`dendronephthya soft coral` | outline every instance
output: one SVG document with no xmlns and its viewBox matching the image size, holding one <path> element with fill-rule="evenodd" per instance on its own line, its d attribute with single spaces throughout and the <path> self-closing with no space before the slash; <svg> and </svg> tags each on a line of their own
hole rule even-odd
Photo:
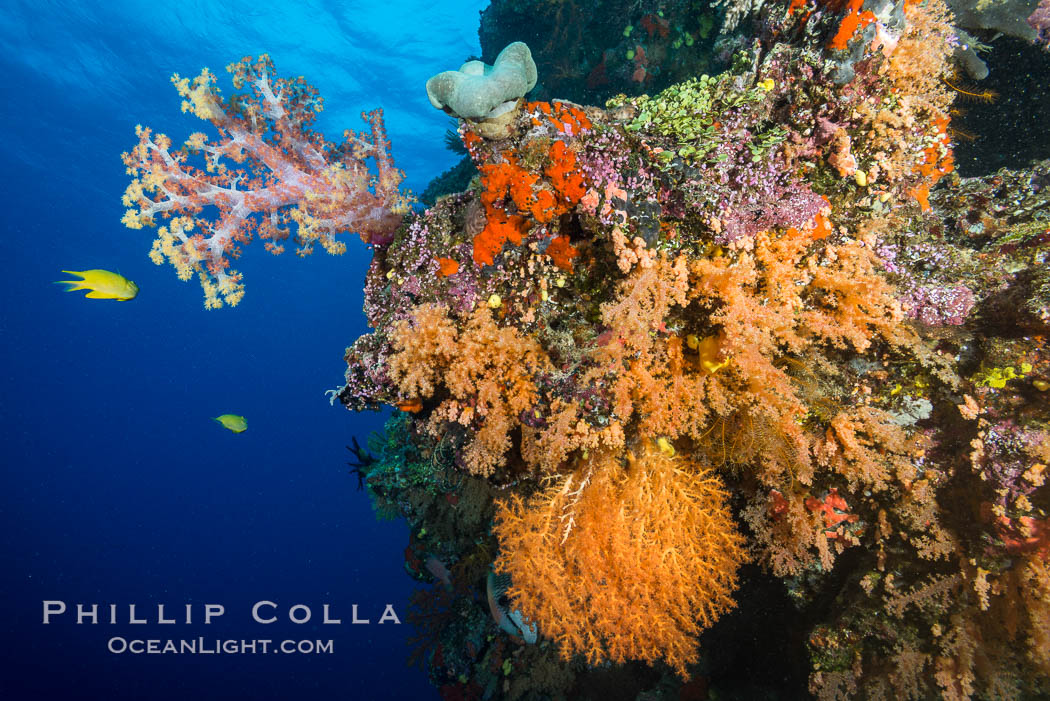
<svg viewBox="0 0 1050 701">
<path fill-rule="evenodd" d="M 122 157 L 133 179 L 122 200 L 128 209 L 122 221 L 131 229 L 159 225 L 150 257 L 157 265 L 169 260 L 183 281 L 197 273 L 205 293 L 206 308 L 237 305 L 245 293 L 240 274 L 228 267 L 254 235 L 267 240 L 266 248 L 276 255 L 284 250 L 283 241 L 291 236 L 301 257 L 311 254 L 316 243 L 333 255 L 346 250 L 338 235 L 354 231 L 367 243 L 381 244 L 388 240 L 411 200 L 398 189 L 404 175 L 393 166 L 380 109 L 362 116 L 371 125 L 369 134 L 345 131 L 343 143 L 332 143 L 310 128 L 323 103 L 316 89 L 300 79 L 278 78 L 268 55 L 254 60 L 249 56 L 227 67 L 237 91 L 225 100 L 216 86 L 216 77 L 206 68 L 193 80 L 175 75 L 171 80 L 183 99 L 182 110 L 212 123 L 220 136 L 216 142 L 199 132 L 191 135 L 181 149 L 173 150 L 170 138 L 137 125 L 138 144 Z M 366 159 L 373 159 L 375 174 L 369 170 Z M 199 157 L 201 168 L 191 164 L 191 157 Z"/>
</svg>

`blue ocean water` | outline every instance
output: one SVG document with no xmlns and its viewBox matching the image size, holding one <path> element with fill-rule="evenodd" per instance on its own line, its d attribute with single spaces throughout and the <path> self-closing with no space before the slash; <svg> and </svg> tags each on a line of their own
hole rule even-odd
<svg viewBox="0 0 1050 701">
<path fill-rule="evenodd" d="M 0 558 L 1 699 L 435 698 L 422 670 L 404 668 L 410 625 L 376 624 L 387 603 L 404 619 L 413 582 L 403 573 L 404 524 L 376 522 L 366 495 L 348 473 L 346 443 L 380 427 L 381 415 L 354 415 L 329 404 L 323 392 L 342 383 L 344 347 L 365 330 L 361 288 L 371 252 L 353 237 L 344 256 L 272 257 L 256 242 L 238 262 L 248 293 L 239 308 L 205 312 L 199 287 L 148 261 L 151 233 L 123 228 L 121 195 L 128 181 L 119 154 L 135 145 L 134 125 L 142 123 L 179 141 L 210 126 L 181 113 L 170 75 L 194 76 L 206 65 L 226 82 L 225 64 L 268 51 L 282 76 L 304 75 L 326 99 L 317 127 L 333 140 L 346 128 L 360 129 L 359 112 L 383 106 L 396 161 L 415 192 L 456 160 L 441 141 L 449 120 L 429 105 L 422 86 L 428 76 L 478 53 L 476 27 L 483 0 L 448 2 L 202 1 L 8 2 L 0 6 L 0 58 L 4 95 L 0 116 L 4 255 L 0 317 Z M 148 655 L 112 654 L 106 644 L 112 638 L 333 640 L 332 654 Z M 51 284 L 66 270 L 118 270 L 142 289 L 133 302 L 90 300 Z M 76 624 L 71 612 L 43 626 L 44 600 L 100 605 L 100 624 Z M 280 622 L 266 626 L 251 622 L 250 606 L 261 599 L 277 603 Z M 225 412 L 245 415 L 249 431 L 231 434 L 210 419 Z M 157 603 L 180 615 L 193 604 L 193 624 L 157 624 Z M 314 619 L 300 626 L 287 622 L 287 611 L 297 603 L 311 607 Z M 225 605 L 225 616 L 203 626 L 203 605 Z M 151 623 L 126 624 L 129 603 Z M 106 624 L 109 604 L 118 604 L 122 625 Z M 324 603 L 343 625 L 319 624 Z M 353 604 L 370 625 L 350 625 Z"/>
</svg>

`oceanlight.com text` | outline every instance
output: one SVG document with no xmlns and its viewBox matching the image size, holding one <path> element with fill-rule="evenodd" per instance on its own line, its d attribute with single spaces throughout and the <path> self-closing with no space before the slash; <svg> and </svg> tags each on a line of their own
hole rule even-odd
<svg viewBox="0 0 1050 701">
<path fill-rule="evenodd" d="M 334 640 L 288 640 L 276 641 L 268 639 L 218 639 L 201 637 L 192 639 L 128 639 L 117 636 L 109 639 L 107 647 L 110 652 L 116 654 L 202 654 L 206 655 L 223 654 L 334 654 Z"/>
</svg>

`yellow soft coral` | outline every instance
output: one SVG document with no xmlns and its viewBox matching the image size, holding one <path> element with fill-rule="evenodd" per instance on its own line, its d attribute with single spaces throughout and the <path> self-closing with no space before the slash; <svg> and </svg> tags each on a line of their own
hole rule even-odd
<svg viewBox="0 0 1050 701">
<path fill-rule="evenodd" d="M 203 68 L 200 74 L 192 80 L 182 77 L 177 73 L 172 75 L 171 82 L 176 88 L 180 96 L 184 98 L 181 107 L 183 112 L 189 112 L 201 119 L 208 120 L 220 120 L 224 114 L 220 104 L 216 98 L 217 91 L 214 86 L 216 81 L 215 76 L 207 68 Z"/>
</svg>

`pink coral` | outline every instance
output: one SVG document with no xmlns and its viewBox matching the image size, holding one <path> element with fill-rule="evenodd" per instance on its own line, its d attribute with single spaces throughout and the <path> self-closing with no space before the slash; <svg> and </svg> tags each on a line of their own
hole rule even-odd
<svg viewBox="0 0 1050 701">
<path fill-rule="evenodd" d="M 250 56 L 228 67 L 235 88 L 249 90 L 222 98 L 214 75 L 206 69 L 193 80 L 176 75 L 171 78 L 183 100 L 182 109 L 212 123 L 220 137 L 212 142 L 202 133 L 192 134 L 180 150 L 172 151 L 170 138 L 140 126 L 135 129 L 140 142 L 122 158 L 133 180 L 123 196 L 127 211 L 122 221 L 131 228 L 157 225 L 159 219 L 170 220 L 158 229 L 151 256 L 155 263 L 171 262 L 182 280 L 197 274 L 204 289 L 207 308 L 238 304 L 244 293 L 239 274 L 228 267 L 254 235 L 267 240 L 267 249 L 276 254 L 283 251 L 283 241 L 293 233 L 298 255 L 309 255 L 317 242 L 332 255 L 344 252 L 345 244 L 335 239 L 338 234 L 355 230 L 365 242 L 380 245 L 389 242 L 410 200 L 398 190 L 404 175 L 392 163 L 380 109 L 363 116 L 370 123 L 370 134 L 345 131 L 342 144 L 332 144 L 310 128 L 323 103 L 315 88 L 301 79 L 277 79 L 271 59 L 264 54 L 254 61 Z M 190 164 L 190 156 L 203 156 L 203 169 Z M 365 162 L 371 157 L 377 170 L 374 176 Z"/>
</svg>

